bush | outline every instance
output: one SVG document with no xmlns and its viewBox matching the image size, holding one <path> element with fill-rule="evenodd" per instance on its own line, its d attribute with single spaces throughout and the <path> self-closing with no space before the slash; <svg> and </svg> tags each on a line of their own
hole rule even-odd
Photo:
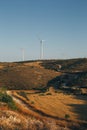
<svg viewBox="0 0 87 130">
<path fill-rule="evenodd" d="M 8 106 L 13 110 L 17 110 L 18 109 L 14 101 L 12 102 L 8 102 Z"/>
<path fill-rule="evenodd" d="M 34 104 L 34 101 L 31 101 L 31 104 Z"/>
<path fill-rule="evenodd" d="M 13 101 L 11 96 L 10 96 L 5 93 L 6 94 L 0 93 L 0 101 L 5 102 L 5 103 L 12 102 Z"/>
<path fill-rule="evenodd" d="M 8 95 L 5 93 L 0 93 L 0 101 L 3 102 L 7 103 L 10 108 L 14 110 L 18 109 L 17 108 L 14 101 L 13 101 L 12 97 Z"/>
<path fill-rule="evenodd" d="M 5 87 L 1 87 L 0 90 L 1 93 L 6 93 L 7 88 Z"/>
<path fill-rule="evenodd" d="M 70 115 L 69 114 L 65 114 L 65 118 L 67 121 L 70 117 Z"/>
</svg>

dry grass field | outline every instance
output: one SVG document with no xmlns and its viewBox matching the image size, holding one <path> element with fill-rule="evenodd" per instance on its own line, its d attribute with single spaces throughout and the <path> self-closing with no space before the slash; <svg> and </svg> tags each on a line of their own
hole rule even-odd
<svg viewBox="0 0 87 130">
<path fill-rule="evenodd" d="M 83 130 L 87 130 L 87 95 L 75 95 L 72 93 L 65 93 L 65 92 L 60 90 L 60 89 L 55 90 L 52 84 L 48 84 L 53 81 L 55 81 L 53 83 L 57 82 L 57 78 L 55 82 L 56 77 L 65 74 L 62 72 L 55 71 L 52 69 L 45 69 L 44 66 L 41 66 L 42 62 L 41 62 L 36 61 L 36 62 L 15 63 L 6 63 L 0 64 L 0 89 L 6 87 L 6 93 L 12 97 L 18 109 L 17 110 L 13 110 L 7 106 L 9 105 L 0 101 L 0 129 L 3 130 L 32 130 Z M 42 88 L 46 88 L 45 91 L 42 91 Z M 85 88 L 84 91 L 86 92 Z"/>
<path fill-rule="evenodd" d="M 61 75 L 61 73 L 60 72 L 56 72 L 53 70 L 48 70 L 41 66 L 39 62 L 30 62 L 28 63 L 3 63 L 4 65 L 1 64 L 0 71 L 0 87 L 1 87 L 5 86 L 7 89 L 14 90 L 12 89 L 17 90 L 28 90 L 34 88 L 43 88 L 47 86 L 48 82 L 54 78 L 59 75 Z"/>
<path fill-rule="evenodd" d="M 47 114 L 48 115 L 55 117 L 57 117 L 61 119 L 64 119 L 66 114 L 68 114 L 70 117 L 69 116 L 70 120 L 83 120 L 87 121 L 87 97 L 82 96 L 78 97 L 80 96 L 77 97 L 72 95 L 66 95 L 62 93 L 46 92 L 47 93 L 33 94 L 27 94 L 27 96 L 29 100 L 29 102 L 28 100 L 29 104 L 32 104 L 36 109 L 41 111 Z"/>
<path fill-rule="evenodd" d="M 80 127 L 84 124 L 85 124 L 87 128 L 87 96 L 77 96 L 77 97 L 73 95 L 68 95 L 61 93 L 54 93 L 56 92 L 52 89 L 44 93 L 35 93 L 35 91 L 8 91 L 8 94 L 12 95 L 16 104 L 19 108 L 19 110 L 20 112 L 25 114 L 26 115 L 30 115 L 31 117 L 35 117 L 37 119 L 42 120 L 40 121 L 47 120 L 52 120 L 56 122 L 58 126 L 66 127 L 68 128 L 72 126 L 73 123 L 76 127 L 77 126 L 79 125 L 78 130 L 80 130 L 79 126 Z M 84 128 L 83 126 L 84 130 L 87 130 Z M 71 129 L 69 130 L 73 130 L 75 129 Z"/>
</svg>

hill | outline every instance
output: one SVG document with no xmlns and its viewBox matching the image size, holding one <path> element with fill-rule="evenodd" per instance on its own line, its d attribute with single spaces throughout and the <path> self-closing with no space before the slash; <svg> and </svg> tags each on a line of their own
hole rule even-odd
<svg viewBox="0 0 87 130">
<path fill-rule="evenodd" d="M 0 87 L 7 87 L 7 89 L 26 89 L 39 88 L 43 88 L 43 87 L 45 88 L 47 83 L 48 83 L 49 80 L 51 80 L 57 76 L 61 74 L 58 72 L 52 71 L 54 70 L 50 70 L 44 69 L 41 65 L 40 67 L 39 62 L 30 62 L 28 63 L 1 63 L 0 66 L 1 66 L 0 71 Z"/>
<path fill-rule="evenodd" d="M 43 129 L 50 130 L 61 130 L 59 129 L 66 130 L 76 130 L 74 129 L 82 130 L 82 129 L 86 130 L 87 126 L 87 111 L 86 113 L 87 107 L 87 67 L 86 69 L 87 63 L 87 59 L 71 59 L 69 60 L 54 60 L 32 61 L 19 62 L 7 63 L 0 63 L 0 129 L 6 130 L 13 129 L 11 130 L 17 129 L 21 130 L 22 129 L 29 130 L 27 129 L 34 130 L 32 129 L 41 130 L 45 130 Z"/>
<path fill-rule="evenodd" d="M 87 59 L 85 58 L 81 58 L 77 59 L 72 59 L 58 60 L 44 60 L 41 65 L 45 67 L 47 69 L 51 69 L 56 71 L 60 70 L 59 67 L 60 64 L 61 66 L 61 71 L 64 72 L 71 72 L 75 71 L 73 72 L 77 71 L 75 72 L 80 71 L 87 71 Z"/>
<path fill-rule="evenodd" d="M 40 89 L 46 89 L 50 87 L 51 86 L 55 87 L 56 89 L 60 89 L 67 92 L 67 91 L 71 93 L 79 93 L 77 94 L 85 93 L 83 94 L 87 93 L 87 59 L 85 58 L 76 59 L 60 60 L 52 60 L 34 61 L 17 62 L 9 63 L 0 63 L 0 87 L 5 87 L 8 89 L 14 90 L 19 90 Z"/>
</svg>

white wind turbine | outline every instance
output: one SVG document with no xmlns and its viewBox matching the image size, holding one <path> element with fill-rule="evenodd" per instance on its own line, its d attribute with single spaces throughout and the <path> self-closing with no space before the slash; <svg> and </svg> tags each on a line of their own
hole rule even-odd
<svg viewBox="0 0 87 130">
<path fill-rule="evenodd" d="M 44 58 L 44 41 L 46 40 L 43 40 L 39 37 L 37 36 L 38 39 L 40 43 L 40 60 L 43 60 Z"/>
<path fill-rule="evenodd" d="M 46 40 L 40 40 L 40 59 L 43 60 L 44 58 L 44 43 L 42 43 Z"/>
<path fill-rule="evenodd" d="M 24 48 L 21 48 L 22 54 L 22 61 L 26 60 L 25 59 L 25 52 Z"/>
</svg>

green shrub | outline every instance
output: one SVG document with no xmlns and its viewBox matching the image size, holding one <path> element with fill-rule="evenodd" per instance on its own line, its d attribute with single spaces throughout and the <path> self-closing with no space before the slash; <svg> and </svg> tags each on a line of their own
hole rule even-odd
<svg viewBox="0 0 87 130">
<path fill-rule="evenodd" d="M 13 110 L 17 110 L 18 109 L 14 101 L 12 102 L 8 102 L 8 106 Z"/>
<path fill-rule="evenodd" d="M 18 109 L 17 108 L 14 101 L 13 101 L 12 97 L 8 95 L 5 93 L 0 93 L 0 101 L 3 102 L 7 103 L 10 108 L 14 110 Z"/>
<path fill-rule="evenodd" d="M 34 104 L 34 101 L 31 101 L 31 104 Z"/>
<path fill-rule="evenodd" d="M 65 114 L 65 118 L 67 121 L 70 117 L 70 115 L 69 114 Z"/>
<path fill-rule="evenodd" d="M 10 96 L 5 93 L 3 94 L 4 93 L 0 93 L 0 101 L 1 101 L 6 103 L 14 101 L 13 100 L 11 96 Z"/>
</svg>

